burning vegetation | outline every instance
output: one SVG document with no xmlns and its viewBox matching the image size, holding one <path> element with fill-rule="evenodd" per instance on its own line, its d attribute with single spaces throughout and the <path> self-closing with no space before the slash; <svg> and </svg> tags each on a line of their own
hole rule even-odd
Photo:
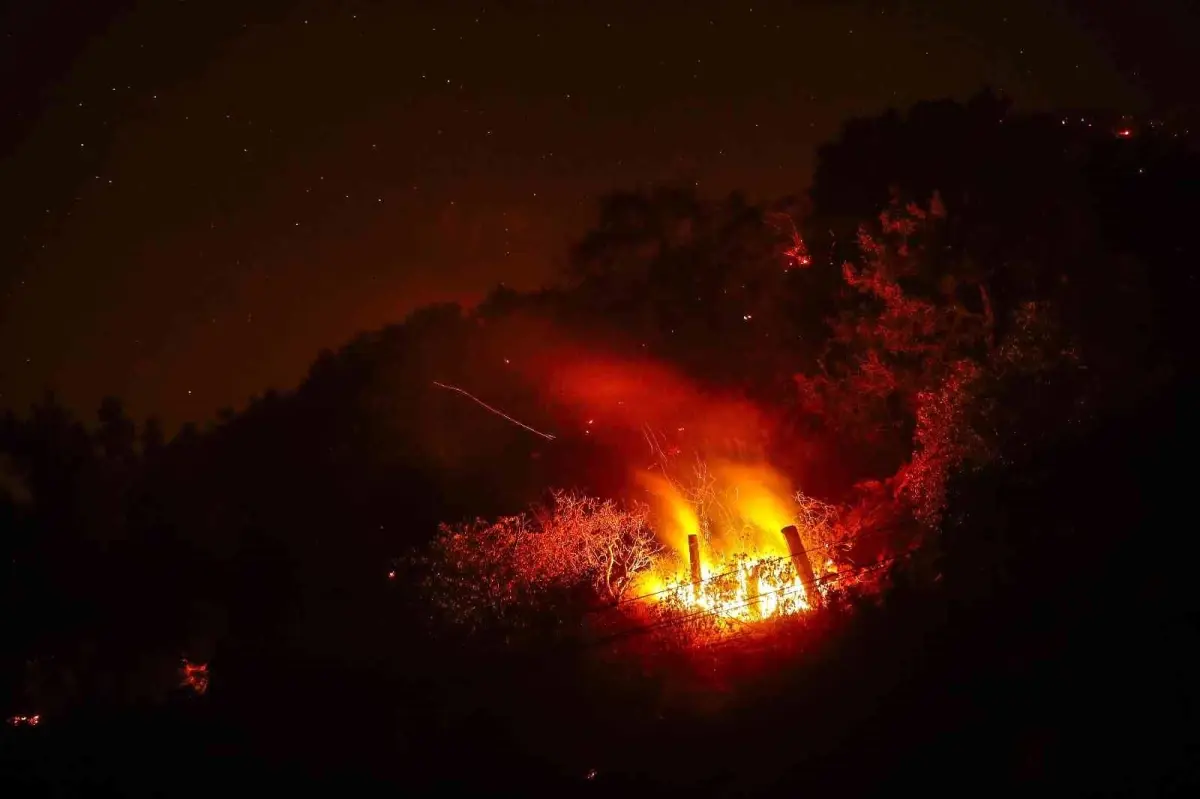
<svg viewBox="0 0 1200 799">
<path fill-rule="evenodd" d="M 487 617 L 505 618 L 525 605 L 534 604 L 549 596 L 566 594 L 586 585 L 599 597 L 610 602 L 621 601 L 634 577 L 651 567 L 661 549 L 651 527 L 649 508 L 644 505 L 626 505 L 567 492 L 555 492 L 549 505 L 491 522 L 482 520 L 455 526 L 443 525 L 433 546 L 431 583 L 437 603 L 458 621 L 476 623 Z"/>
<path fill-rule="evenodd" d="M 791 376 L 798 399 L 785 422 L 769 405 L 706 388 L 652 358 L 605 354 L 560 343 L 523 354 L 513 365 L 538 390 L 560 424 L 577 425 L 593 452 L 613 452 L 625 475 L 608 499 L 571 491 L 555 492 L 549 504 L 515 516 L 440 528 L 428 564 L 435 601 L 454 618 L 477 627 L 501 621 L 522 626 L 542 608 L 560 630 L 571 609 L 589 602 L 608 612 L 590 614 L 589 630 L 685 628 L 693 640 L 708 640 L 777 620 L 806 615 L 840 592 L 877 585 L 886 566 L 939 524 L 951 475 L 991 459 L 1004 424 L 999 384 L 1035 378 L 1073 362 L 1073 352 L 1044 306 L 1026 303 L 997 312 L 984 276 L 968 271 L 950 280 L 939 271 L 946 211 L 936 192 L 927 205 L 894 205 L 858 234 L 858 261 L 844 264 L 826 346 L 810 373 Z M 838 492 L 839 503 L 824 502 L 797 488 L 791 474 L 813 475 Z M 485 410 L 558 446 L 571 436 L 545 433 L 467 394 Z M 771 453 L 805 452 L 800 468 L 779 469 Z M 785 256 L 785 270 L 806 250 L 796 237 Z"/>
<path fill-rule="evenodd" d="M 838 547 L 835 509 L 799 493 L 792 495 L 783 477 L 767 466 L 719 462 L 713 466 L 697 460 L 690 483 L 672 475 L 670 459 L 664 457 L 658 470 L 638 474 L 639 482 L 654 495 L 666 555 L 638 577 L 638 592 L 660 615 L 687 614 L 744 624 L 808 611 L 822 602 L 817 574 L 836 574 Z"/>
<path fill-rule="evenodd" d="M 826 596 L 862 582 L 863 571 L 847 557 L 854 545 L 836 507 L 790 489 L 785 478 L 766 464 L 698 460 L 687 470 L 660 448 L 657 467 L 634 473 L 632 482 L 644 498 L 620 502 L 556 490 L 548 504 L 516 516 L 442 527 L 434 546 L 430 585 L 437 604 L 457 621 L 473 626 L 499 623 L 522 627 L 537 607 L 552 609 L 561 624 L 563 609 L 584 590 L 590 596 L 592 628 L 605 637 L 666 628 L 683 629 L 687 638 L 700 643 L 746 630 L 761 622 L 799 615 L 822 605 Z"/>
</svg>

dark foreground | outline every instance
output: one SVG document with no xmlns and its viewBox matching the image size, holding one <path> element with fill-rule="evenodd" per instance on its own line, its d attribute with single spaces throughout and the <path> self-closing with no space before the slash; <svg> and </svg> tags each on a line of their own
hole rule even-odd
<svg viewBox="0 0 1200 799">
<path fill-rule="evenodd" d="M 862 612 L 808 663 L 781 666 L 722 713 L 689 718 L 645 712 L 633 690 L 599 696 L 613 684 L 588 681 L 578 661 L 446 664 L 442 682 L 464 681 L 462 704 L 449 716 L 436 706 L 449 687 L 396 676 L 379 666 L 283 657 L 227 670 L 206 697 L 180 695 L 150 711 L 80 710 L 37 727 L 3 730 L 0 770 L 4 794 L 211 796 L 236 790 L 334 791 L 341 795 L 472 792 L 523 795 L 797 795 L 821 791 L 863 796 L 914 790 L 976 795 L 1032 789 L 1060 794 L 1157 795 L 1191 792 L 1200 786 L 1197 722 L 1197 612 L 1189 452 L 1195 391 L 1174 392 L 1100 429 L 963 483 L 944 542 L 940 579 L 933 588 L 901 583 L 879 609 Z M 610 719 L 623 713 L 631 721 L 622 728 Z"/>
</svg>

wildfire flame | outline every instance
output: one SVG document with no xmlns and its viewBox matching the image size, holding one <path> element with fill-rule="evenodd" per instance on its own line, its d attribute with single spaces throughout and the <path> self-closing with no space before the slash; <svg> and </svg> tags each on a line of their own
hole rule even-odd
<svg viewBox="0 0 1200 799">
<path fill-rule="evenodd" d="M 557 406 L 574 416 L 582 430 L 631 465 L 633 493 L 649 494 L 652 527 L 661 547 L 647 567 L 638 569 L 623 588 L 620 600 L 663 619 L 708 616 L 747 624 L 802 613 L 820 603 L 817 584 L 840 578 L 833 557 L 836 527 L 832 507 L 804 498 L 766 459 L 776 420 L 743 397 L 718 393 L 647 357 L 623 357 L 561 341 L 540 357 L 523 364 Z M 780 220 L 793 241 L 785 254 L 794 266 L 808 266 L 812 259 L 789 218 Z M 654 465 L 644 468 L 647 446 Z"/>
<path fill-rule="evenodd" d="M 658 472 L 638 474 L 638 483 L 654 496 L 658 523 L 666 554 L 641 575 L 636 585 L 637 594 L 662 606 L 685 613 L 708 614 L 747 624 L 808 611 L 819 598 L 810 596 L 796 554 L 791 551 L 782 529 L 795 524 L 808 549 L 818 540 L 815 531 L 797 523 L 798 512 L 788 481 L 767 465 L 719 462 L 699 468 L 696 483 L 690 490 Z M 818 561 L 825 571 L 837 571 L 831 559 L 823 557 Z M 689 541 L 696 542 L 695 553 L 690 550 Z"/>
<path fill-rule="evenodd" d="M 744 556 L 728 560 L 717 560 L 708 566 L 702 559 L 702 581 L 694 585 L 687 575 L 650 573 L 641 585 L 658 603 L 687 612 L 710 614 L 741 622 L 748 623 L 799 613 L 811 607 L 803 585 L 789 558 Z"/>
</svg>

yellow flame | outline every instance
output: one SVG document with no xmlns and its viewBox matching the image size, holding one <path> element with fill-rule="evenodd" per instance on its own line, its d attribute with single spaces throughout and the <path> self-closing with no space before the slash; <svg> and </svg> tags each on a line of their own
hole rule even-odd
<svg viewBox="0 0 1200 799">
<path fill-rule="evenodd" d="M 683 496 L 675 485 L 661 475 L 650 472 L 638 472 L 636 476 L 638 481 L 655 499 L 655 509 L 660 519 L 661 528 L 665 534 L 663 543 L 675 554 L 686 559 L 688 551 L 688 536 L 699 534 L 700 530 L 699 518 L 693 505 Z"/>
<path fill-rule="evenodd" d="M 768 466 L 739 464 L 730 462 L 718 462 L 712 467 L 719 480 L 732 488 L 736 495 L 737 509 L 746 520 L 762 531 L 775 534 L 793 521 L 795 513 L 791 497 L 793 493 L 787 479 Z"/>
<path fill-rule="evenodd" d="M 677 607 L 686 613 L 709 614 L 748 623 L 807 610 L 811 605 L 792 561 L 781 529 L 794 522 L 796 512 L 790 481 L 766 464 L 717 461 L 709 466 L 710 483 L 695 498 L 708 519 L 708 540 L 701 540 L 702 582 L 698 589 L 692 585 L 688 559 L 687 537 L 701 530 L 697 505 L 687 499 L 674 483 L 655 473 L 641 473 L 638 481 L 653 495 L 661 539 L 675 557 L 662 560 L 636 582 L 637 594 Z"/>
<path fill-rule="evenodd" d="M 666 604 L 678 609 L 683 616 L 710 615 L 746 623 L 794 614 L 810 609 L 809 599 L 790 559 L 774 557 L 714 561 L 697 591 L 686 574 L 666 569 L 644 573 L 636 584 L 639 594 L 659 604 Z"/>
</svg>

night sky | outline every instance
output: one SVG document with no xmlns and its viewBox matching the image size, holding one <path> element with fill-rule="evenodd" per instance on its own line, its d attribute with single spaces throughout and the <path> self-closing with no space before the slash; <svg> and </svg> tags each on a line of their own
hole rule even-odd
<svg viewBox="0 0 1200 799">
<path fill-rule="evenodd" d="M 28 0 L 4 11 L 0 87 L 0 405 L 22 408 L 48 386 L 88 417 L 104 394 L 121 395 L 133 414 L 202 421 L 268 387 L 294 387 L 320 348 L 335 348 L 358 332 L 400 320 L 414 307 L 437 299 L 472 301 L 500 281 L 522 289 L 547 281 L 590 219 L 603 192 L 664 180 L 694 181 L 705 194 L 741 189 L 757 200 L 805 190 L 817 145 L 833 136 L 844 119 L 943 95 L 964 98 L 987 83 L 1011 94 L 1022 108 L 1106 106 L 1137 112 L 1168 105 L 1169 76 L 1187 61 L 1189 20 L 1183 3 L 923 2 L 554 2 L 302 3 L 159 0 L 117 6 L 96 0 Z"/>
</svg>

